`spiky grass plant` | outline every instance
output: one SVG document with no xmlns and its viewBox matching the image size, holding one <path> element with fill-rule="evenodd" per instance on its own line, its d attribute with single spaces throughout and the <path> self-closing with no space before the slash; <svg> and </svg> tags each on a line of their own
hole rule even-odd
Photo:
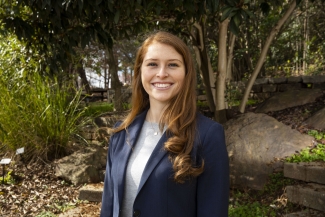
<svg viewBox="0 0 325 217">
<path fill-rule="evenodd" d="M 39 63 L 43 57 L 36 52 L 38 51 L 27 50 L 23 43 L 19 41 L 13 36 L 9 35 L 5 37 L 0 35 L 0 148 L 3 153 L 8 150 L 14 150 L 20 147 L 25 147 L 24 157 L 29 158 L 40 157 L 44 159 L 53 158 L 60 155 L 65 152 L 68 142 L 71 138 L 78 135 L 79 127 L 86 121 L 83 117 L 84 112 L 84 108 L 80 106 L 81 96 L 81 92 L 74 89 L 69 80 L 62 75 L 49 77 L 40 74 L 46 74 L 46 69 L 41 69 Z"/>
<path fill-rule="evenodd" d="M 1 142 L 7 145 L 8 148 L 14 150 L 20 147 L 26 147 L 28 157 L 35 156 L 45 158 L 52 158 L 58 156 L 64 152 L 67 145 L 72 136 L 78 136 L 79 128 L 83 123 L 82 118 L 85 110 L 80 106 L 81 96 L 81 91 L 72 91 L 71 85 L 59 84 L 56 78 L 50 79 L 42 76 L 37 73 L 31 73 L 30 75 L 21 77 L 11 78 L 11 80 L 17 80 L 10 87 L 5 85 L 3 79 L 1 79 L 0 88 L 1 95 L 0 98 L 0 134 Z"/>
</svg>

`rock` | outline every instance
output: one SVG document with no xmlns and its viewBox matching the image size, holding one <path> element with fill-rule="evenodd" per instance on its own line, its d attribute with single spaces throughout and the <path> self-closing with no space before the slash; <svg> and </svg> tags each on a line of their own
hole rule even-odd
<svg viewBox="0 0 325 217">
<path fill-rule="evenodd" d="M 287 82 L 287 78 L 285 77 L 279 77 L 275 78 L 269 78 L 269 83 L 272 84 L 286 83 Z"/>
<path fill-rule="evenodd" d="M 95 123 L 97 127 L 107 127 L 111 128 L 114 127 L 115 123 L 119 120 L 119 116 L 113 115 L 109 115 L 107 116 L 97 117 L 94 119 L 94 123 Z"/>
<path fill-rule="evenodd" d="M 56 168 L 55 175 L 74 184 L 74 185 L 78 185 L 86 183 L 96 183 L 100 182 L 104 180 L 104 176 L 102 172 L 106 165 L 106 159 L 107 151 L 103 147 L 97 146 L 93 146 L 91 147 L 87 147 L 61 159 L 56 162 Z"/>
<path fill-rule="evenodd" d="M 254 85 L 264 84 L 268 84 L 269 80 L 269 78 L 259 78 L 255 80 Z"/>
<path fill-rule="evenodd" d="M 95 140 L 99 141 L 103 143 L 105 144 L 103 145 L 107 145 L 108 142 L 110 137 L 111 136 L 113 132 L 112 128 L 104 127 L 100 127 L 102 128 L 98 128 L 97 132 L 96 130 L 96 135 Z"/>
<path fill-rule="evenodd" d="M 311 182 L 325 185 L 325 175 L 324 177 L 325 162 L 301 162 L 297 163 L 285 163 L 284 166 L 284 176 L 293 179 L 301 180 L 305 182 Z"/>
<path fill-rule="evenodd" d="M 302 76 L 303 83 L 321 83 L 325 82 L 325 75 L 315 75 L 311 76 Z"/>
<path fill-rule="evenodd" d="M 80 188 L 79 192 L 79 196 L 78 199 L 83 200 L 85 200 L 93 202 L 101 202 L 102 200 L 103 187 L 103 183 L 100 183 L 96 184 L 89 184 L 84 186 Z"/>
<path fill-rule="evenodd" d="M 202 101 L 206 101 L 207 99 L 206 95 L 199 95 L 197 98 L 197 100 Z"/>
<path fill-rule="evenodd" d="M 302 82 L 302 77 L 300 76 L 296 77 L 292 76 L 290 77 L 288 77 L 287 80 L 288 83 L 297 83 Z"/>
<path fill-rule="evenodd" d="M 271 97 L 258 106 L 255 112 L 262 113 L 266 113 L 272 111 L 277 111 L 296 106 L 302 105 L 313 102 L 319 97 L 323 94 L 321 90 L 317 89 L 306 89 L 302 90 L 287 90 L 289 91 L 279 93 Z"/>
<path fill-rule="evenodd" d="M 224 124 L 227 148 L 230 160 L 230 171 L 231 185 L 239 187 L 249 187 L 260 190 L 265 186 L 269 175 L 275 171 L 283 171 L 283 163 L 279 159 L 289 156 L 312 144 L 313 138 L 310 136 L 302 134 L 279 122 L 275 119 L 264 114 L 247 113 L 241 115 L 236 119 L 232 119 Z"/>
<path fill-rule="evenodd" d="M 277 90 L 277 85 L 271 84 L 266 84 L 268 85 L 263 85 L 262 90 L 262 92 L 265 92 L 263 93 L 268 92 L 276 92 Z"/>
<path fill-rule="evenodd" d="M 317 210 L 324 212 L 325 212 L 325 187 L 322 185 L 317 184 L 313 183 L 307 183 L 309 184 L 305 184 L 293 186 L 288 186 L 286 187 L 286 191 L 288 199 L 288 201 L 302 205 Z"/>
<path fill-rule="evenodd" d="M 321 130 L 325 130 L 325 107 L 318 111 L 305 121 L 305 125 L 306 124 L 316 129 Z"/>
</svg>

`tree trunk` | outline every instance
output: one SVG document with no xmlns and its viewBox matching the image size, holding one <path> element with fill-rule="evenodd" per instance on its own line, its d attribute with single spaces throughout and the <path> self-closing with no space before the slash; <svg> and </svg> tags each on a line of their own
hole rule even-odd
<svg viewBox="0 0 325 217">
<path fill-rule="evenodd" d="M 216 96 L 215 100 L 216 104 L 215 116 L 215 120 L 221 123 L 225 123 L 227 120 L 226 115 L 225 98 L 226 82 L 225 84 L 227 73 L 227 33 L 229 21 L 229 19 L 227 19 L 220 23 L 219 32 L 218 53 L 218 71 L 216 85 Z"/>
<path fill-rule="evenodd" d="M 227 59 L 227 63 L 226 82 L 226 86 L 232 79 L 233 81 L 232 65 L 233 67 L 233 53 L 235 42 L 236 36 L 232 33 L 230 32 L 229 40 L 228 55 Z M 225 108 L 228 109 L 229 107 L 229 100 L 233 100 L 232 99 L 228 97 L 225 103 Z M 229 93 L 228 91 L 227 96 Z"/>
<path fill-rule="evenodd" d="M 108 81 L 109 80 L 108 77 L 108 73 L 107 60 L 107 56 L 105 51 L 104 54 L 104 88 L 107 89 L 109 88 Z"/>
<path fill-rule="evenodd" d="M 256 78 L 260 71 L 265 61 L 267 53 L 272 42 L 279 31 L 284 24 L 289 18 L 292 14 L 293 12 L 296 7 L 296 0 L 292 0 L 288 9 L 281 19 L 278 22 L 273 28 L 270 33 L 265 43 L 255 68 L 249 80 L 247 85 L 240 105 L 239 110 L 242 113 L 244 113 L 246 104 L 247 101 L 251 90 Z"/>
<path fill-rule="evenodd" d="M 227 70 L 226 81 L 234 80 L 233 79 L 232 69 L 233 61 L 233 53 L 235 42 L 236 36 L 234 34 L 230 33 L 229 41 L 229 45 L 230 44 L 228 49 L 227 66 Z"/>
<path fill-rule="evenodd" d="M 91 89 L 88 81 L 86 75 L 83 65 L 83 61 L 81 60 L 80 60 L 76 68 L 76 70 L 78 74 L 81 79 L 82 85 L 85 89 L 86 93 L 90 95 L 91 93 Z"/>
<path fill-rule="evenodd" d="M 206 38 L 205 40 L 206 35 L 204 23 L 202 21 L 199 23 L 195 23 L 194 26 L 197 30 L 192 29 L 191 34 L 192 38 L 192 42 L 198 66 L 200 70 L 201 77 L 202 77 L 205 88 L 207 100 L 208 102 L 209 108 L 211 112 L 215 111 L 214 93 L 215 83 L 215 79 L 209 57 L 206 48 Z"/>
<path fill-rule="evenodd" d="M 115 58 L 112 47 L 107 50 L 108 52 L 108 57 L 109 67 L 111 78 L 111 83 L 112 89 L 116 90 L 115 91 L 114 98 L 114 107 L 116 111 L 121 111 L 123 110 L 122 101 L 122 96 L 121 91 L 122 85 L 119 79 L 118 74 L 118 70 L 117 63 L 115 59 Z"/>
<path fill-rule="evenodd" d="M 305 10 L 304 23 L 303 28 L 304 26 L 303 39 L 303 74 L 306 74 L 307 68 L 307 59 L 308 47 L 309 33 L 308 35 L 309 30 L 308 25 L 309 25 L 308 18 L 308 0 L 306 0 L 305 5 Z"/>
</svg>

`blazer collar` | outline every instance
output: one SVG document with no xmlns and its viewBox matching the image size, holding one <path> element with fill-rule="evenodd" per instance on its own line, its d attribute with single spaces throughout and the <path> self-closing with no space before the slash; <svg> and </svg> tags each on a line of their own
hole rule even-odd
<svg viewBox="0 0 325 217">
<path fill-rule="evenodd" d="M 122 200 L 125 182 L 125 177 L 128 161 L 133 148 L 140 133 L 141 129 L 146 117 L 147 111 L 146 109 L 145 111 L 138 115 L 129 126 L 125 131 L 124 135 L 125 137 L 123 145 L 122 150 L 122 154 L 119 159 L 118 167 L 118 171 L 120 171 L 119 175 L 117 177 L 118 189 L 119 201 L 121 205 L 122 201 Z"/>
<path fill-rule="evenodd" d="M 120 171 L 123 171 L 118 178 L 119 191 L 119 198 L 121 199 L 123 195 L 124 184 L 127 165 L 129 160 L 132 149 L 136 143 L 146 117 L 148 110 L 145 111 L 138 115 L 130 125 L 127 129 L 125 141 L 123 149 L 124 154 L 120 161 L 122 167 Z M 161 160 L 167 153 L 163 148 L 165 143 L 168 138 L 166 132 L 164 132 L 153 151 L 146 165 L 142 175 L 138 189 L 138 194 L 148 179 L 150 175 L 157 165 Z"/>
<path fill-rule="evenodd" d="M 166 132 L 164 132 L 162 136 L 158 142 L 151 155 L 146 165 L 141 178 L 137 194 L 139 193 L 144 185 L 148 179 L 150 175 L 155 168 L 162 159 L 167 153 L 164 149 L 164 144 L 167 140 L 168 138 L 166 134 Z"/>
</svg>

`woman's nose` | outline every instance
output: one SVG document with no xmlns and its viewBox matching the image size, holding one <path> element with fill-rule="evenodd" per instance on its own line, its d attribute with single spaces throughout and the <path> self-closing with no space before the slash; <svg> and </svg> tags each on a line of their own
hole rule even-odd
<svg viewBox="0 0 325 217">
<path fill-rule="evenodd" d="M 168 76 L 168 74 L 165 67 L 160 67 L 158 73 L 155 75 L 158 77 L 163 78 Z"/>
</svg>

